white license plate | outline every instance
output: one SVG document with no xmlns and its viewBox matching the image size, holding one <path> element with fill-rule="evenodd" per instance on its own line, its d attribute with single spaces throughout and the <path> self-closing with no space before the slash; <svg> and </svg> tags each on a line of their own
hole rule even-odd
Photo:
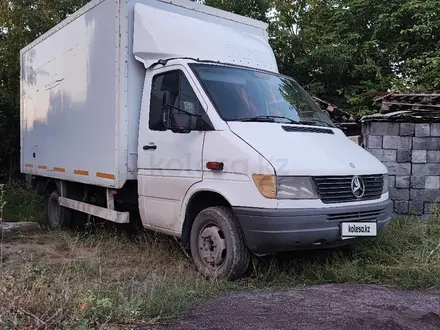
<svg viewBox="0 0 440 330">
<path fill-rule="evenodd" d="M 377 236 L 377 223 L 375 222 L 342 222 L 341 225 L 341 235 L 342 239 L 347 239 L 362 236 Z"/>
</svg>

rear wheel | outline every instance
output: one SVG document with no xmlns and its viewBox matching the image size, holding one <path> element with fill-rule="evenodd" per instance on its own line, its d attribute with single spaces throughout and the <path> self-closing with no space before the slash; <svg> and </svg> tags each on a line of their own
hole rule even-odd
<svg viewBox="0 0 440 330">
<path fill-rule="evenodd" d="M 60 195 L 57 189 L 50 194 L 50 195 L 47 201 L 47 208 L 48 224 L 50 229 L 55 230 L 60 230 L 64 228 L 69 226 L 71 221 L 71 211 L 59 205 L 59 199 Z"/>
<path fill-rule="evenodd" d="M 195 264 L 199 272 L 205 276 L 211 278 L 224 278 L 233 280 L 242 277 L 248 269 L 251 254 L 246 245 L 243 233 L 238 223 L 235 215 L 230 208 L 224 207 L 210 207 L 200 212 L 197 216 L 194 222 L 191 230 L 190 243 L 191 253 Z"/>
</svg>

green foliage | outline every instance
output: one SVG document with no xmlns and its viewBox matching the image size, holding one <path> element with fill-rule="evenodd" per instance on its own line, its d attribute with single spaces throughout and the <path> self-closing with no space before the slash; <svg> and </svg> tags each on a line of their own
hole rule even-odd
<svg viewBox="0 0 440 330">
<path fill-rule="evenodd" d="M 374 110 L 371 95 L 375 92 L 389 89 L 421 91 L 432 91 L 440 88 L 440 16 L 438 0 L 304 0 L 297 1 L 283 0 L 266 0 L 263 6 L 251 8 L 260 8 L 261 12 L 255 15 L 255 10 L 248 10 L 243 4 L 257 2 L 213 0 L 205 0 L 206 4 L 255 18 L 263 16 L 271 23 L 269 28 L 272 46 L 275 51 L 280 71 L 295 78 L 310 92 L 320 97 L 357 112 L 367 113 Z"/>
<path fill-rule="evenodd" d="M 3 185 L 3 201 L 5 202 L 4 206 L 3 215 L 4 220 L 9 222 L 24 221 L 34 221 L 45 225 L 45 219 L 43 207 L 43 198 L 35 194 L 35 192 L 18 185 Z M 2 186 L 0 184 L 0 219 L 2 214 L 1 209 L 2 204 L 1 199 Z"/>
</svg>

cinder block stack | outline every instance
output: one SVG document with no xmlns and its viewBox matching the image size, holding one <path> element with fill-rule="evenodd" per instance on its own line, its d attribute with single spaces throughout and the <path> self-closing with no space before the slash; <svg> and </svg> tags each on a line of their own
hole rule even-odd
<svg viewBox="0 0 440 330">
<path fill-rule="evenodd" d="M 389 173 L 390 197 L 394 202 L 394 209 L 396 213 L 418 215 L 429 214 L 440 209 L 440 123 L 418 123 L 383 121 L 371 121 L 362 123 L 363 146 L 387 166 Z"/>
</svg>

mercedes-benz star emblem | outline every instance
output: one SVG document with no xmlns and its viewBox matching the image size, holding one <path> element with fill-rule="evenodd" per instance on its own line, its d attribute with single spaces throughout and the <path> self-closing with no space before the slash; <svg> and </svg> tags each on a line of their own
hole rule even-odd
<svg viewBox="0 0 440 330">
<path fill-rule="evenodd" d="M 352 192 L 355 197 L 360 198 L 364 195 L 365 191 L 365 185 L 363 179 L 358 176 L 354 176 L 352 179 L 351 184 L 351 188 Z"/>
</svg>

